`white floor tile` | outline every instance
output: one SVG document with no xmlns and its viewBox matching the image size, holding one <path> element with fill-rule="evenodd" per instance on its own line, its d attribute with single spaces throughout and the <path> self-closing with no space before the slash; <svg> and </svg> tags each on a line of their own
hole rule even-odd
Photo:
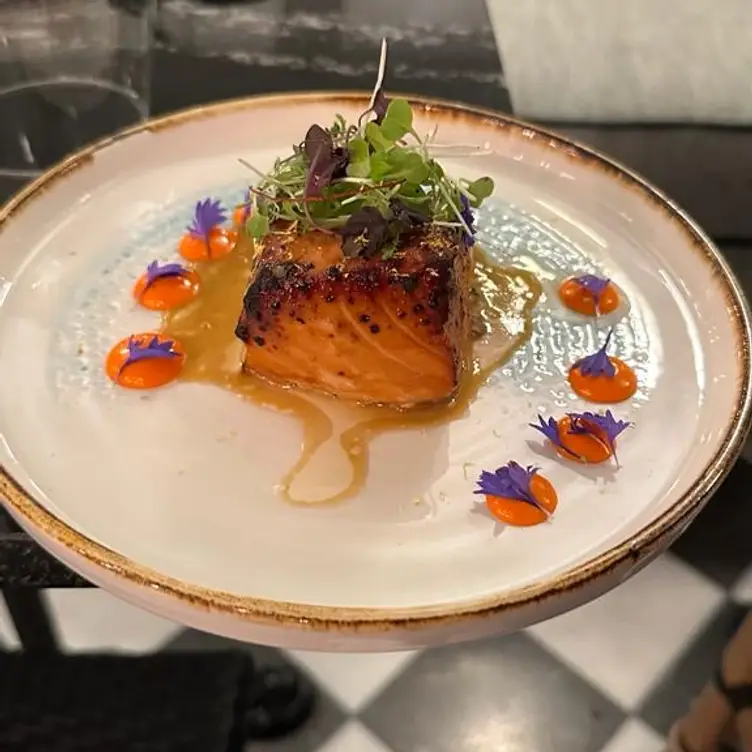
<svg viewBox="0 0 752 752">
<path fill-rule="evenodd" d="M 601 752 L 662 752 L 665 748 L 665 740 L 647 725 L 638 719 L 634 718 L 625 722 L 617 733 Z"/>
<path fill-rule="evenodd" d="M 0 597 L 0 649 L 10 650 L 19 648 L 20 644 L 13 626 L 4 601 Z"/>
<path fill-rule="evenodd" d="M 80 590 L 52 590 L 47 593 L 62 645 L 71 651 L 117 651 L 142 653 L 156 650 L 182 630 L 181 626 L 137 608 L 98 589 Z"/>
<path fill-rule="evenodd" d="M 723 596 L 722 589 L 668 553 L 626 583 L 592 603 L 532 628 L 530 632 L 540 643 L 600 688 L 624 708 L 628 710 L 636 707 L 641 699 L 691 637 L 721 603 Z"/>
<path fill-rule="evenodd" d="M 741 604 L 748 605 L 752 605 L 752 565 L 743 572 L 741 576 L 734 585 L 732 592 L 733 599 Z"/>
<path fill-rule="evenodd" d="M 322 747 L 316 752 L 392 752 L 388 748 L 360 723 L 352 720 L 339 731 Z"/>
<path fill-rule="evenodd" d="M 370 654 L 327 653 L 299 651 L 290 651 L 291 658 L 301 665 L 349 710 L 356 711 L 363 707 L 395 676 L 414 658 L 416 652 L 405 652 Z"/>
</svg>

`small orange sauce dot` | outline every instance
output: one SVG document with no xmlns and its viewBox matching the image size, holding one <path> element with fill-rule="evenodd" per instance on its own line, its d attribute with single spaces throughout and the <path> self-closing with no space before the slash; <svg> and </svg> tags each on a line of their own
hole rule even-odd
<svg viewBox="0 0 752 752">
<path fill-rule="evenodd" d="M 187 270 L 184 274 L 159 277 L 147 286 L 148 275 L 144 273 L 136 282 L 133 289 L 133 294 L 136 300 L 147 309 L 163 311 L 169 310 L 183 306 L 190 302 L 196 297 L 199 287 L 199 278 L 195 271 Z"/>
<path fill-rule="evenodd" d="M 565 459 L 589 464 L 604 462 L 612 456 L 612 451 L 606 438 L 605 432 L 593 427 L 595 435 L 580 433 L 571 433 L 572 420 L 568 415 L 557 421 L 559 432 L 559 439 L 564 448 L 556 446 L 557 452 Z"/>
<path fill-rule="evenodd" d="M 524 527 L 536 525 L 546 521 L 555 510 L 558 503 L 558 499 L 555 489 L 549 480 L 537 472 L 530 480 L 530 490 L 538 503 L 546 510 L 545 512 L 530 503 L 516 499 L 486 495 L 485 499 L 487 507 L 491 515 L 500 522 L 508 525 Z"/>
<path fill-rule="evenodd" d="M 233 223 L 236 228 L 239 228 L 246 224 L 245 223 L 247 218 L 247 207 L 242 205 L 235 207 L 233 214 Z"/>
<path fill-rule="evenodd" d="M 122 387 L 134 389 L 148 389 L 160 387 L 176 379 L 180 373 L 185 360 L 185 353 L 180 343 L 152 332 L 135 334 L 120 341 L 110 350 L 105 361 L 105 372 L 112 381 Z M 144 358 L 125 365 L 130 354 L 129 345 L 131 338 L 141 347 L 145 347 L 155 336 L 159 343 L 171 342 L 173 351 L 178 354 L 167 357 Z"/>
<path fill-rule="evenodd" d="M 608 314 L 616 310 L 620 304 L 620 298 L 619 291 L 613 283 L 609 282 L 599 297 L 599 305 L 596 311 L 596 300 L 593 294 L 582 285 L 577 282 L 575 278 L 570 278 L 562 282 L 559 288 L 559 296 L 564 305 L 571 310 L 581 314 L 591 316 Z"/>
<path fill-rule="evenodd" d="M 182 237 L 178 247 L 179 252 L 186 260 L 196 262 L 217 260 L 229 254 L 235 246 L 237 239 L 237 231 L 218 227 L 210 232 L 208 245 L 203 238 L 199 238 L 187 233 Z"/>
<path fill-rule="evenodd" d="M 604 374 L 596 375 L 585 375 L 576 367 L 572 367 L 569 372 L 568 380 L 574 392 L 582 398 L 594 403 L 613 403 L 625 401 L 635 394 L 637 387 L 637 377 L 632 368 L 618 358 L 608 356 L 615 369 L 615 374 L 611 377 Z"/>
</svg>

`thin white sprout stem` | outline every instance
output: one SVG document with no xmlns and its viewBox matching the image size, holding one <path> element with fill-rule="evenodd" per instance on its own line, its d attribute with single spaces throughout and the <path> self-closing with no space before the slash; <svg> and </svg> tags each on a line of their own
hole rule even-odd
<svg viewBox="0 0 752 752">
<path fill-rule="evenodd" d="M 470 237 L 472 237 L 473 233 L 463 217 L 458 207 L 455 206 L 454 202 L 449 194 L 449 192 L 446 188 L 443 181 L 438 181 L 439 188 L 445 199 L 456 215 L 461 225 Z"/>
<path fill-rule="evenodd" d="M 382 87 L 386 71 L 387 55 L 387 42 L 386 38 L 382 38 L 379 65 L 376 83 L 371 96 L 368 109 L 372 110 L 374 106 L 377 94 Z"/>
</svg>

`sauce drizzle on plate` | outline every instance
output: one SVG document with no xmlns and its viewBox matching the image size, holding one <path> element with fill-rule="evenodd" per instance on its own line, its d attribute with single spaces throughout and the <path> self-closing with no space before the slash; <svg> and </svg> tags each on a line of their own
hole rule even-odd
<svg viewBox="0 0 752 752">
<path fill-rule="evenodd" d="M 256 404 L 296 416 L 303 425 L 302 449 L 297 461 L 280 483 L 279 492 L 288 502 L 305 504 L 342 501 L 355 495 L 365 482 L 368 470 L 368 445 L 372 438 L 388 430 L 423 428 L 453 421 L 463 415 L 488 376 L 528 339 L 532 330 L 532 312 L 541 293 L 540 284 L 534 275 L 524 270 L 496 266 L 480 249 L 474 248 L 477 315 L 486 325 L 468 356 L 470 363 L 454 403 L 407 411 L 349 405 L 335 399 L 298 392 L 275 386 L 240 371 L 244 344 L 235 337 L 234 332 L 254 257 L 253 241 L 242 233 L 232 254 L 195 266 L 201 278 L 201 294 L 184 308 L 167 312 L 161 332 L 162 336 L 180 341 L 187 356 L 180 380 L 211 383 L 233 392 Z M 331 441 L 337 443 L 347 457 L 350 475 L 341 479 L 339 490 L 322 498 L 310 499 L 296 489 L 295 481 Z"/>
</svg>

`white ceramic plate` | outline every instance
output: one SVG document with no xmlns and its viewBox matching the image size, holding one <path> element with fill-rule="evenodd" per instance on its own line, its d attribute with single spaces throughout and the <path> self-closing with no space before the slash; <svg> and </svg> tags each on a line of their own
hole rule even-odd
<svg viewBox="0 0 752 752">
<path fill-rule="evenodd" d="M 129 333 L 157 326 L 155 315 L 136 310 L 129 289 L 149 260 L 174 258 L 176 242 L 198 197 L 211 194 L 239 198 L 249 177 L 238 156 L 264 167 L 299 141 L 312 122 L 329 124 L 337 111 L 352 120 L 364 107 L 364 95 L 309 94 L 265 97 L 201 108 L 148 123 L 85 150 L 40 178 L 0 212 L 0 491 L 10 512 L 42 545 L 90 580 L 144 607 L 195 627 L 247 640 L 301 648 L 377 650 L 436 644 L 516 629 L 588 601 L 634 573 L 675 538 L 694 517 L 732 464 L 746 435 L 750 413 L 750 333 L 748 313 L 737 284 L 715 248 L 681 211 L 639 178 L 582 146 L 503 116 L 438 102 L 415 101 L 421 131 L 438 124 L 441 142 L 489 144 L 496 154 L 448 166 L 470 177 L 490 172 L 498 189 L 479 219 L 482 243 L 503 263 L 536 266 L 546 280 L 580 271 L 600 271 L 616 280 L 631 304 L 614 321 L 594 323 L 566 315 L 550 294 L 538 304 L 533 338 L 485 387 L 464 419 L 438 428 L 383 435 L 373 443 L 368 485 L 356 499 L 335 506 L 304 508 L 287 505 L 275 494 L 275 485 L 297 456 L 301 431 L 296 419 L 253 406 L 209 385 L 179 384 L 145 395 L 114 388 L 102 374 L 102 358 L 113 343 Z M 582 470 L 554 459 L 525 425 L 538 413 L 554 414 L 585 407 L 566 389 L 565 370 L 574 359 L 596 347 L 608 323 L 615 323 L 614 351 L 636 368 L 641 388 L 617 413 L 637 424 L 620 442 L 621 470 Z M 558 488 L 561 504 L 551 524 L 498 531 L 487 516 L 475 512 L 474 480 L 481 468 L 493 469 L 511 459 L 538 464 Z"/>
</svg>

